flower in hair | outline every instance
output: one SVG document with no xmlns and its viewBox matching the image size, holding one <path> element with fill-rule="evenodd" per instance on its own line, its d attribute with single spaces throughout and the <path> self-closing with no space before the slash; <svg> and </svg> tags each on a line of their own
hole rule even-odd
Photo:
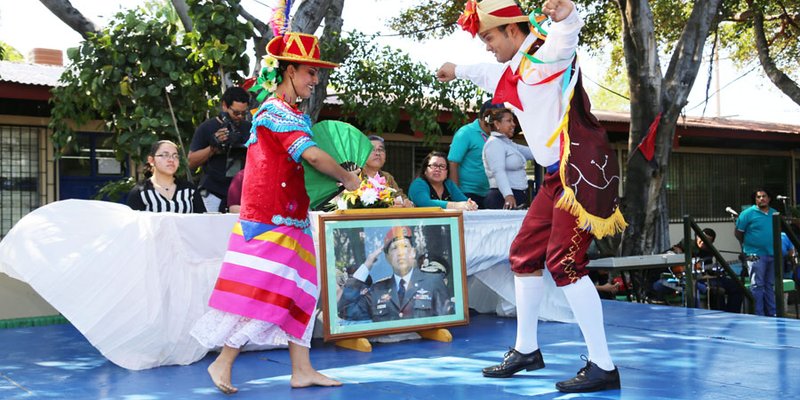
<svg viewBox="0 0 800 400">
<path fill-rule="evenodd" d="M 465 9 L 457 21 L 458 25 L 465 31 L 469 32 L 473 37 L 478 33 L 479 29 L 480 22 L 479 17 L 476 11 L 477 6 L 477 2 L 474 0 L 468 0 L 466 3 Z"/>
</svg>

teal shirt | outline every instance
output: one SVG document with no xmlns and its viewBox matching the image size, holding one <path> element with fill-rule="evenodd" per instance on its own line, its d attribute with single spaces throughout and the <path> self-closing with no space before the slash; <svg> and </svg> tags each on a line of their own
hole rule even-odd
<svg viewBox="0 0 800 400">
<path fill-rule="evenodd" d="M 489 189 L 489 182 L 485 172 L 482 157 L 483 147 L 488 137 L 482 130 L 478 119 L 458 129 L 454 136 L 447 156 L 448 160 L 459 164 L 458 173 L 459 187 L 463 193 L 473 193 L 480 196 L 486 196 Z"/>
<path fill-rule="evenodd" d="M 449 178 L 444 181 L 444 185 L 449 196 L 442 200 L 432 197 L 431 191 L 431 187 L 424 179 L 417 177 L 411 182 L 409 189 L 409 199 L 418 207 L 440 207 L 446 210 L 448 201 L 459 202 L 468 200 L 467 198 Z"/>
<path fill-rule="evenodd" d="M 744 233 L 743 250 L 745 254 L 751 255 L 774 256 L 773 235 L 772 230 L 773 226 L 772 221 L 772 217 L 777 211 L 771 208 L 768 213 L 761 212 L 757 206 L 753 205 L 742 212 L 736 222 L 736 229 Z"/>
</svg>

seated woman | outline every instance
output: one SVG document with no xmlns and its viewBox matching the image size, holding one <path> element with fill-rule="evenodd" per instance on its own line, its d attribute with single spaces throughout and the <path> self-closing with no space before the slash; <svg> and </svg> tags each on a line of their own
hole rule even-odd
<svg viewBox="0 0 800 400">
<path fill-rule="evenodd" d="M 375 135 L 367 136 L 372 143 L 373 149 L 365 165 L 361 170 L 360 178 L 363 180 L 369 177 L 373 177 L 377 174 L 386 180 L 386 185 L 395 190 L 395 207 L 414 207 L 414 204 L 409 200 L 392 175 L 382 170 L 386 160 L 386 151 L 383 138 Z"/>
<path fill-rule="evenodd" d="M 488 209 L 513 209 L 525 204 L 527 200 L 527 175 L 525 170 L 526 160 L 533 160 L 533 155 L 529 147 L 514 143 L 511 139 L 515 134 L 516 125 L 511 110 L 504 108 L 492 110 L 488 117 L 487 123 L 492 129 L 491 136 L 484 145 L 483 152 L 483 162 L 489 182 L 490 189 L 484 200 L 484 207 Z"/>
<path fill-rule="evenodd" d="M 439 207 L 446 209 L 477 210 L 477 204 L 466 197 L 456 185 L 448 177 L 449 167 L 445 152 L 433 151 L 424 158 L 419 168 L 418 175 L 411 184 L 409 188 L 409 197 L 414 204 L 419 207 Z"/>
<path fill-rule="evenodd" d="M 145 180 L 136 185 L 129 193 L 127 200 L 127 205 L 134 210 L 158 212 L 193 213 L 202 213 L 206 211 L 202 198 L 194 186 L 185 180 L 177 179 L 175 175 L 180 163 L 180 156 L 175 143 L 167 140 L 161 140 L 152 145 L 144 170 Z"/>
</svg>

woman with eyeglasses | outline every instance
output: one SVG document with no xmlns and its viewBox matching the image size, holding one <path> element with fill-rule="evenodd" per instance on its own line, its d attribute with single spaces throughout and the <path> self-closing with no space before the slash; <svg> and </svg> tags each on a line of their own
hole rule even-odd
<svg viewBox="0 0 800 400">
<path fill-rule="evenodd" d="M 476 203 L 465 196 L 455 183 L 448 179 L 449 167 L 445 152 L 433 151 L 424 158 L 420 166 L 417 177 L 411 184 L 409 188 L 409 197 L 414 204 L 419 207 L 440 207 L 444 209 L 458 209 L 470 211 L 478 208 Z"/>
<path fill-rule="evenodd" d="M 516 125 L 511 110 L 504 108 L 492 110 L 486 117 L 486 122 L 492 131 L 490 137 L 486 142 L 483 149 L 483 162 L 488 179 L 490 189 L 484 200 L 484 207 L 488 209 L 512 209 L 524 207 L 527 200 L 528 179 L 525 168 L 527 160 L 533 160 L 533 155 L 529 147 L 515 143 L 511 140 L 515 134 Z"/>
<path fill-rule="evenodd" d="M 151 147 L 144 170 L 145 179 L 134 187 L 129 193 L 127 200 L 127 205 L 134 210 L 157 212 L 194 213 L 204 213 L 206 209 L 201 196 L 194 186 L 185 180 L 177 179 L 175 174 L 180 164 L 180 157 L 176 143 L 166 140 L 155 142 Z"/>
</svg>

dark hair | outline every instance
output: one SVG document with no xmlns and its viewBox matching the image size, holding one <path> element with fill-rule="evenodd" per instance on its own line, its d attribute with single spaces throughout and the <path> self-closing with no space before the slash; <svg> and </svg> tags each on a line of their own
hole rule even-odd
<svg viewBox="0 0 800 400">
<path fill-rule="evenodd" d="M 290 65 L 295 67 L 295 69 L 299 68 L 300 64 L 301 63 L 281 60 L 279 60 L 278 65 L 278 72 L 277 70 L 278 82 L 276 83 L 280 83 L 280 81 L 283 77 L 284 74 Z"/>
<path fill-rule="evenodd" d="M 762 188 L 758 188 L 752 192 L 751 196 L 751 200 L 753 204 L 756 204 L 756 196 L 758 192 L 764 192 L 771 200 L 772 196 L 768 190 Z"/>
<path fill-rule="evenodd" d="M 223 94 L 221 100 L 226 107 L 230 107 L 235 102 L 239 102 L 243 103 L 248 104 L 250 100 L 249 94 L 241 87 L 237 86 L 233 86 L 228 88 Z"/>
<path fill-rule="evenodd" d="M 169 140 L 161 140 L 152 144 L 147 156 L 155 157 L 156 153 L 160 147 L 164 144 L 169 144 L 173 145 L 177 150 L 178 146 L 175 143 Z M 151 177 L 153 173 L 153 169 L 149 162 L 144 164 L 143 171 L 143 175 L 146 180 Z"/>
<path fill-rule="evenodd" d="M 382 136 L 373 135 L 369 135 L 368 138 L 371 141 L 379 141 L 382 143 L 384 143 L 384 138 L 380 137 Z"/>
<path fill-rule="evenodd" d="M 716 239 L 716 233 L 713 229 L 709 228 L 704 228 L 702 231 L 705 235 L 713 241 Z"/>
<path fill-rule="evenodd" d="M 527 36 L 531 32 L 530 29 L 530 24 L 527 22 L 517 22 L 515 24 L 522 33 Z M 499 31 L 505 35 L 507 35 L 506 31 L 506 27 L 511 24 L 506 24 L 497 27 Z"/>
<path fill-rule="evenodd" d="M 494 123 L 502 119 L 503 115 L 508 114 L 513 117 L 512 111 L 506 108 L 494 108 L 496 109 L 491 109 L 487 111 L 487 115 L 485 117 L 485 123 L 489 126 L 490 130 L 495 130 Z"/>
<path fill-rule="evenodd" d="M 432 151 L 426 155 L 421 164 L 418 172 L 418 176 L 427 182 L 428 182 L 425 176 L 425 171 L 427 168 L 430 161 L 433 157 L 440 157 L 445 159 L 446 163 L 445 162 L 447 175 L 449 178 L 449 162 L 447 162 L 447 154 L 443 152 L 439 151 Z"/>
</svg>

